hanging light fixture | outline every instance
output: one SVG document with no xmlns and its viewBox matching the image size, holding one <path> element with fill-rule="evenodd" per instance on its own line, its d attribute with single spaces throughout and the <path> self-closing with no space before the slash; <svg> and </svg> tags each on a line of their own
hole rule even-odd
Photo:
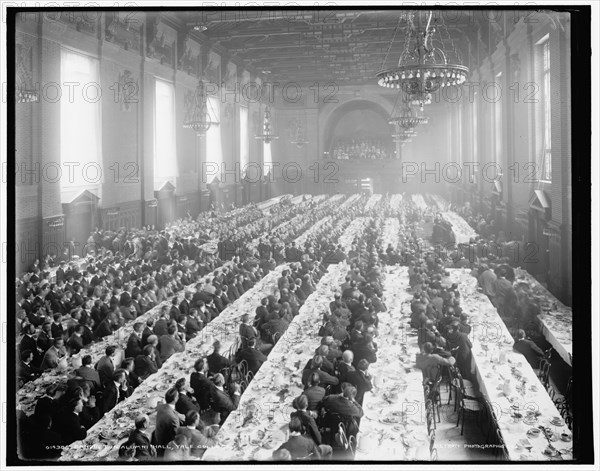
<svg viewBox="0 0 600 471">
<path fill-rule="evenodd" d="M 263 126 L 263 130 L 262 134 L 256 135 L 255 138 L 262 140 L 267 144 L 268 144 L 273 140 L 279 139 L 279 136 L 275 135 L 273 131 L 271 119 L 271 111 L 270 106 L 267 105 L 265 108 L 264 115 Z"/>
<path fill-rule="evenodd" d="M 404 144 L 408 142 L 412 142 L 412 138 L 416 136 L 417 132 L 411 129 L 406 129 L 396 126 L 396 132 L 392 135 L 393 141 L 397 143 Z"/>
<path fill-rule="evenodd" d="M 200 79 L 194 94 L 188 101 L 186 105 L 186 112 L 183 124 L 184 129 L 190 129 L 195 131 L 198 136 L 203 137 L 211 127 L 220 125 L 216 118 L 216 113 L 208 99 L 203 80 Z"/>
<path fill-rule="evenodd" d="M 17 44 L 16 58 L 17 64 L 15 95 L 16 101 L 18 103 L 35 103 L 39 102 L 39 92 L 35 88 L 33 84 L 30 61 L 26 60 L 31 57 L 31 48 L 21 44 Z"/>
<path fill-rule="evenodd" d="M 304 114 L 304 119 L 296 119 L 295 131 L 290 142 L 295 145 L 299 148 L 302 148 L 310 142 L 306 139 L 306 135 L 304 123 L 306 117 Z"/>
<path fill-rule="evenodd" d="M 378 83 L 382 87 L 400 89 L 409 96 L 411 103 L 422 107 L 431 102 L 431 94 L 437 92 L 440 88 L 456 85 L 460 85 L 465 82 L 469 71 L 468 67 L 462 65 L 460 56 L 442 20 L 440 25 L 437 20 L 432 22 L 433 11 L 413 11 L 406 16 L 407 28 L 404 49 L 399 59 L 396 67 L 386 69 L 385 64 L 399 27 L 397 27 L 382 65 L 381 71 L 377 73 Z"/>
<path fill-rule="evenodd" d="M 389 123 L 390 124 L 395 126 L 398 131 L 405 130 L 412 131 L 416 126 L 428 123 L 428 117 L 423 116 L 419 116 L 411 106 L 409 97 L 401 92 L 400 92 L 395 103 Z"/>
</svg>

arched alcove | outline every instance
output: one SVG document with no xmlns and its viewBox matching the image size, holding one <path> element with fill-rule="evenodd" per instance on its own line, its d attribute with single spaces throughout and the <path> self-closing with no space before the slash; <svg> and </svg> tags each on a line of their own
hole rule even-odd
<svg viewBox="0 0 600 471">
<path fill-rule="evenodd" d="M 322 110 L 320 118 L 320 122 L 324 123 L 320 136 L 321 148 L 323 152 L 329 151 L 332 144 L 338 135 L 353 135 L 357 137 L 380 137 L 388 140 L 391 146 L 393 129 L 388 123 L 392 105 L 381 96 L 374 100 L 362 98 L 350 100 L 328 109 Z"/>
</svg>

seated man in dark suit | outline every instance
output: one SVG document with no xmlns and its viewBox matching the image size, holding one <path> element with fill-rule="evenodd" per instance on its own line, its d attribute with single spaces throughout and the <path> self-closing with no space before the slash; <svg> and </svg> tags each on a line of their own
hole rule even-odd
<svg viewBox="0 0 600 471">
<path fill-rule="evenodd" d="M 41 375 L 42 371 L 32 365 L 34 354 L 29 350 L 23 350 L 21 353 L 21 360 L 18 365 L 17 370 L 17 374 L 19 378 L 25 383 L 35 379 Z"/>
<path fill-rule="evenodd" d="M 187 381 L 185 378 L 181 378 L 176 381 L 175 386 L 179 394 L 178 400 L 175 406 L 177 412 L 185 416 L 186 416 L 188 412 L 193 411 L 199 412 L 200 408 L 195 398 L 188 393 L 187 385 Z"/>
<path fill-rule="evenodd" d="M 313 372 L 309 379 L 309 386 L 305 389 L 303 393 L 308 399 L 309 403 L 307 409 L 312 411 L 316 411 L 319 405 L 325 396 L 326 394 L 326 390 L 320 386 L 320 377 L 318 372 Z"/>
<path fill-rule="evenodd" d="M 219 413 L 221 419 L 219 425 L 223 424 L 228 416 L 232 411 L 237 409 L 240 399 L 240 387 L 237 383 L 233 385 L 233 389 L 231 394 L 225 393 L 224 388 L 225 380 L 222 374 L 216 374 L 213 380 L 215 386 L 212 392 L 212 408 L 214 412 Z"/>
<path fill-rule="evenodd" d="M 358 404 L 362 405 L 365 392 L 370 391 L 372 388 L 371 376 L 368 372 L 369 364 L 367 360 L 363 359 L 359 361 L 357 369 L 348 373 L 346 376 L 345 381 L 355 386 L 357 390 L 356 401 Z"/>
<path fill-rule="evenodd" d="M 190 380 L 190 387 L 194 390 L 194 395 L 200 407 L 200 410 L 204 411 L 210 407 L 210 402 L 212 391 L 214 387 L 214 383 L 207 378 L 209 372 L 207 358 L 201 358 L 196 361 L 194 366 L 195 370 L 191 375 Z"/>
<path fill-rule="evenodd" d="M 87 436 L 87 432 L 85 428 L 82 424 L 79 416 L 83 409 L 83 400 L 78 397 L 72 397 L 65 406 L 63 413 L 57 415 L 56 420 L 52 425 L 52 429 L 61 436 L 63 445 L 68 445 L 78 440 L 82 440 Z"/>
<path fill-rule="evenodd" d="M 113 380 L 105 385 L 103 397 L 103 408 L 104 414 L 114 408 L 118 402 L 125 400 L 130 395 L 126 379 L 127 378 L 126 373 L 123 369 L 117 369 L 113 375 Z"/>
<path fill-rule="evenodd" d="M 354 386 L 348 385 L 346 387 L 341 395 L 331 395 L 326 397 L 322 402 L 323 406 L 327 412 L 350 417 L 360 418 L 363 414 L 363 410 L 360 404 L 355 400 L 357 391 Z"/>
<path fill-rule="evenodd" d="M 175 437 L 177 429 L 181 426 L 181 421 L 179 415 L 175 409 L 175 405 L 179 399 L 179 395 L 176 388 L 169 389 L 165 395 L 166 404 L 160 404 L 157 406 L 156 425 L 154 434 L 158 455 L 162 456 L 167 445 Z"/>
<path fill-rule="evenodd" d="M 146 345 L 143 349 L 143 354 L 139 355 L 135 359 L 135 365 L 134 372 L 140 379 L 145 380 L 149 376 L 157 372 L 158 371 L 158 367 L 155 360 L 156 355 L 154 349 L 152 345 Z"/>
<path fill-rule="evenodd" d="M 319 355 L 315 355 L 310 363 L 304 370 L 302 374 L 302 382 L 305 386 L 308 385 L 310 379 L 314 373 L 318 373 L 320 380 L 320 385 L 323 386 L 331 385 L 335 385 L 339 384 L 338 378 L 327 373 L 321 369 L 323 362 L 323 358 Z"/>
<path fill-rule="evenodd" d="M 519 328 L 517 335 L 517 341 L 514 343 L 513 348 L 516 351 L 524 355 L 529 364 L 535 369 L 539 368 L 540 361 L 544 356 L 544 352 L 531 340 L 527 338 L 524 330 Z"/>
<path fill-rule="evenodd" d="M 149 425 L 149 419 L 147 415 L 143 414 L 136 417 L 135 422 L 135 429 L 130 434 L 126 444 L 135 450 L 134 457 L 138 460 L 142 461 L 147 460 L 154 459 L 157 455 L 155 447 L 151 443 L 150 439 L 145 432 Z"/>
<path fill-rule="evenodd" d="M 126 357 L 135 358 L 142 353 L 142 341 L 141 336 L 144 325 L 140 322 L 136 322 L 133 327 L 133 331 L 128 339 L 125 354 Z"/>
<path fill-rule="evenodd" d="M 319 448 L 312 439 L 302 435 L 303 425 L 298 417 L 293 417 L 289 423 L 289 438 L 279 449 L 279 450 L 283 449 L 288 450 L 291 456 L 292 460 L 303 460 L 309 458 L 313 460 L 317 460 L 321 459 L 321 452 Z"/>
<path fill-rule="evenodd" d="M 247 362 L 249 371 L 256 375 L 256 373 L 264 362 L 267 361 L 267 357 L 256 348 L 256 339 L 252 338 L 247 341 L 247 347 L 240 350 L 237 354 L 235 359 L 237 364 L 244 360 Z"/>
<path fill-rule="evenodd" d="M 82 359 L 82 366 L 76 370 L 75 369 L 75 374 L 80 377 L 87 381 L 90 385 L 92 394 L 93 394 L 101 388 L 101 383 L 99 373 L 92 366 L 92 359 L 91 355 L 85 355 Z"/>
<path fill-rule="evenodd" d="M 219 373 L 223 368 L 227 368 L 232 366 L 233 362 L 220 354 L 221 344 L 218 340 L 213 343 L 213 353 L 207 356 L 207 360 L 209 368 L 210 373 L 215 374 Z"/>
<path fill-rule="evenodd" d="M 81 325 L 77 325 L 74 330 L 73 334 L 69 338 L 66 343 L 66 345 L 71 355 L 75 355 L 79 353 L 80 350 L 84 348 L 83 341 L 83 337 L 84 327 Z"/>
</svg>

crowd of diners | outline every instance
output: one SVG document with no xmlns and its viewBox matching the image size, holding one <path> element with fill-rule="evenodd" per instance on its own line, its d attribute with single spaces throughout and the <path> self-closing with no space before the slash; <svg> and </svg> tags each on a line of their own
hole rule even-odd
<svg viewBox="0 0 600 471">
<path fill-rule="evenodd" d="M 226 216 L 216 214 L 180 221 L 181 233 L 173 225 L 165 230 L 94 231 L 95 255 L 83 270 L 76 262 L 63 258 L 38 260 L 17 283 L 18 385 L 34 380 L 42 371 L 55 368 L 69 355 L 82 354 L 82 365 L 67 381 L 51 384 L 29 418 L 17 410 L 22 457 L 34 459 L 56 459 L 64 447 L 86 437 L 87 430 L 159 368 L 173 354 L 180 351 L 202 328 L 280 263 L 291 262 L 289 270 L 283 270 L 276 296 L 266 296 L 256 310 L 255 319 L 243 316 L 238 330 L 243 343 L 232 359 L 223 355 L 217 341 L 210 356 L 198 358 L 190 378 L 180 378 L 166 393 L 163 404 L 158 405 L 155 430 L 149 434 L 150 419 L 142 414 L 134 420 L 132 432 L 119 451 L 120 459 L 177 461 L 201 457 L 206 448 L 216 443 L 215 435 L 231 411 L 237 409 L 242 390 L 232 372 L 243 361 L 254 376 L 330 264 L 346 260 L 352 267 L 322 320 L 320 345 L 301 373 L 305 392 L 293 400 L 294 412 L 289 420 L 289 440 L 273 454 L 273 460 L 326 459 L 339 449 L 338 423 L 343 423 L 349 437 L 354 437 L 359 429 L 364 393 L 372 388 L 368 367 L 377 360 L 377 313 L 386 309 L 382 296 L 381 276 L 384 265 L 408 264 L 410 286 L 413 291 L 411 325 L 417 329 L 421 352 L 416 359 L 426 382 L 435 382 L 443 366 L 453 366 L 470 381 L 471 352 L 469 319 L 461 312 L 459 287 L 443 283 L 447 267 L 471 268 L 481 287 L 515 334 L 515 346 L 535 368 L 543 352 L 529 337 L 536 332 L 534 321 L 539 309 L 524 288 L 514 287 L 514 262 L 505 257 L 467 258 L 463 248 L 450 251 L 427 247 L 417 234 L 425 214 L 405 199 L 399 212 L 380 205 L 364 234 L 355 240 L 348 252 L 336 242 L 347 225 L 360 214 L 366 199 L 341 211 L 330 205 L 305 204 L 299 209 L 284 204 L 272 211 L 269 224 L 253 209 Z M 86 346 L 113 333 L 126 323 L 133 323 L 135 329 L 127 341 L 124 360 L 116 365 L 117 346 L 108 346 L 101 359 L 85 355 Z M 409 222 L 399 235 L 399 247 L 381 247 L 383 216 L 400 217 L 401 211 Z M 331 218 L 299 247 L 294 239 L 324 217 Z M 158 318 L 141 324 L 134 319 L 165 300 Z M 214 255 L 201 251 L 198 246 L 218 237 L 220 246 Z M 261 240 L 256 249 L 247 250 L 248 242 L 288 221 L 290 222 Z M 499 237 L 472 241 L 469 250 L 497 242 Z M 196 291 L 177 296 L 186 286 L 195 286 Z M 54 262 L 58 267 L 51 282 L 49 269 Z"/>
<path fill-rule="evenodd" d="M 119 231 L 117 237 L 98 231 L 93 235 L 103 242 L 95 247 L 97 255 L 89 260 L 83 270 L 77 261 L 56 260 L 58 267 L 48 267 L 49 259 L 34 262 L 32 269 L 17 281 L 17 374 L 19 386 L 37 378 L 41 373 L 61 366 L 69 356 L 80 355 L 82 364 L 67 381 L 51 384 L 43 397 L 36 402 L 34 415 L 28 417 L 18 411 L 20 443 L 24 445 L 22 455 L 34 458 L 58 457 L 61 448 L 86 436 L 86 431 L 118 402 L 126 399 L 138 385 L 157 370 L 173 354 L 185 349 L 186 342 L 279 263 L 299 261 L 305 250 L 317 268 L 345 255 L 333 242 L 340 233 L 335 224 L 342 219 L 348 224 L 356 214 L 351 208 L 334 213 L 335 206 L 328 204 L 317 207 L 309 202 L 310 212 L 301 217 L 287 205 L 271 209 L 266 218 L 281 224 L 280 214 L 285 214 L 290 223 L 273 238 L 262 237 L 260 252 L 247 250 L 241 242 L 250 242 L 256 233 L 247 230 L 245 240 L 239 239 L 232 262 L 224 268 L 221 253 L 207 254 L 197 249 L 202 237 L 190 239 L 176 234 L 172 227 L 162 231 L 146 230 Z M 310 272 L 293 272 L 294 280 L 283 294 L 283 307 L 279 321 L 270 317 L 260 327 L 262 336 L 273 342 L 274 333 L 294 314 L 314 285 Z M 84 354 L 89 345 L 110 335 L 127 323 L 133 325 L 133 334 L 128 338 L 123 362 L 116 345 L 109 345 L 101 359 Z M 334 216 L 320 229 L 330 237 L 319 240 L 308 238 L 305 247 L 296 248 L 292 240 L 324 216 Z M 231 234 L 236 224 L 257 223 L 256 214 L 250 218 L 243 210 L 234 218 L 224 215 Z M 163 302 L 159 316 L 146 322 L 136 322 L 136 318 Z M 222 224 L 209 220 L 208 228 L 224 228 Z M 188 220 L 183 226 L 200 230 L 200 226 Z M 192 286 L 196 291 L 179 295 L 184 288 Z"/>
</svg>

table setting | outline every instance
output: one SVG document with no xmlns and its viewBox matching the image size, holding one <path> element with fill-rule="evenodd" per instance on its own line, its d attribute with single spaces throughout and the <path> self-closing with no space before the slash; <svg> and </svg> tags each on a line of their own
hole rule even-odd
<svg viewBox="0 0 600 471">
<path fill-rule="evenodd" d="M 430 460 L 429 439 L 426 425 L 422 385 L 423 379 L 421 371 L 415 367 L 416 355 L 419 351 L 417 337 L 408 335 L 410 316 L 410 301 L 413 295 L 407 291 L 410 287 L 407 267 L 386 267 L 383 283 L 384 297 L 388 310 L 378 315 L 379 321 L 377 342 L 378 346 L 378 361 L 368 368 L 373 377 L 373 389 L 365 394 L 363 402 L 364 413 L 357 438 L 358 444 L 355 459 L 374 460 Z"/>
<path fill-rule="evenodd" d="M 228 307 L 193 339 L 186 344 L 186 350 L 171 356 L 157 373 L 148 377 L 134 392 L 130 397 L 120 403 L 89 430 L 85 440 L 105 444 L 114 442 L 114 432 L 110 432 L 110 438 L 104 438 L 107 430 L 114 430 L 120 433 L 132 428 L 133 420 L 128 421 L 128 425 L 121 425 L 114 419 L 125 416 L 130 418 L 142 413 L 147 413 L 153 422 L 157 405 L 164 400 L 165 393 L 181 377 L 188 377 L 194 371 L 193 367 L 196 359 L 211 353 L 213 341 L 219 339 L 224 353 L 237 341 L 240 318 L 246 313 L 252 315 L 256 307 L 264 296 L 275 293 L 277 289 L 277 281 L 283 270 L 290 267 L 285 263 L 275 269 Z M 75 442 L 64 450 L 61 459 L 66 461 L 79 459 L 91 462 L 99 457 L 94 453 L 88 453 L 80 457 L 81 443 Z M 104 459 L 117 459 L 118 447 L 102 457 Z M 153 426 L 147 432 L 153 431 Z"/>
<path fill-rule="evenodd" d="M 307 361 L 314 355 L 314 351 L 320 344 L 318 333 L 321 323 L 321 313 L 328 308 L 334 291 L 338 289 L 348 270 L 348 265 L 344 262 L 336 265 L 330 265 L 327 272 L 318 283 L 316 291 L 310 295 L 284 334 L 270 353 L 268 359 L 262 366 L 242 396 L 237 410 L 232 412 L 217 435 L 218 445 L 206 450 L 203 460 L 207 461 L 254 460 L 259 461 L 271 459 L 272 452 L 286 441 L 290 414 L 293 410 L 291 402 L 303 392 L 302 371 Z"/>
<path fill-rule="evenodd" d="M 455 238 L 455 244 L 468 244 L 470 240 L 476 238 L 478 235 L 474 229 L 459 215 L 452 211 L 446 211 L 441 213 L 443 219 L 451 225 Z"/>
<path fill-rule="evenodd" d="M 458 284 L 461 295 L 461 306 L 469 318 L 469 322 L 472 327 L 469 337 L 472 343 L 473 370 L 476 375 L 481 393 L 490 402 L 510 459 L 523 461 L 564 460 L 572 459 L 572 445 L 569 441 L 571 434 L 555 405 L 534 371 L 523 355 L 513 350 L 514 341 L 507 328 L 488 298 L 477 290 L 477 280 L 469 275 L 469 271 L 464 269 L 448 269 L 450 282 Z M 544 426 L 543 433 L 529 431 Z"/>
<path fill-rule="evenodd" d="M 572 365 L 572 336 L 573 322 L 572 309 L 562 303 L 544 287 L 530 273 L 518 267 L 515 271 L 515 286 L 524 284 L 528 285 L 530 294 L 540 307 L 540 313 L 538 317 L 542 332 L 544 336 L 561 357 L 568 365 Z"/>
</svg>

